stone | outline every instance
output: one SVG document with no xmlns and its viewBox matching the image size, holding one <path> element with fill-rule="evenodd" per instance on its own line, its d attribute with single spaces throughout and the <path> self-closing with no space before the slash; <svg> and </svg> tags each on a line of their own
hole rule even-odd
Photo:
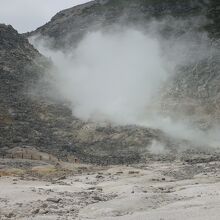
<svg viewBox="0 0 220 220">
<path fill-rule="evenodd" d="M 46 201 L 55 203 L 59 203 L 61 200 L 61 198 L 47 198 Z"/>
<path fill-rule="evenodd" d="M 139 174 L 141 172 L 137 171 L 129 171 L 128 174 Z"/>
<path fill-rule="evenodd" d="M 33 209 L 32 214 L 38 214 L 40 211 L 40 209 L 38 208 L 34 210 Z"/>
</svg>

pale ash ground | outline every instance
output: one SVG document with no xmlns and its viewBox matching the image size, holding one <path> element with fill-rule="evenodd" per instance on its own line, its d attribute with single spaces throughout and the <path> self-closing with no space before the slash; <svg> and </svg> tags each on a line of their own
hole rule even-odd
<svg viewBox="0 0 220 220">
<path fill-rule="evenodd" d="M 2 159 L 0 170 L 1 175 L 0 180 L 0 219 L 37 220 L 75 219 L 82 220 L 90 219 L 103 220 L 178 220 L 186 219 L 199 220 L 220 220 L 220 162 L 216 162 L 193 164 L 185 164 L 181 162 L 153 162 L 147 165 L 125 166 L 97 167 L 79 164 L 69 164 L 65 163 L 52 165 L 37 161 L 35 165 L 30 169 L 23 171 L 19 168 L 13 168 L 6 164 L 12 163 L 9 159 Z M 13 163 L 17 166 L 22 163 L 28 164 L 30 161 L 13 160 Z"/>
</svg>

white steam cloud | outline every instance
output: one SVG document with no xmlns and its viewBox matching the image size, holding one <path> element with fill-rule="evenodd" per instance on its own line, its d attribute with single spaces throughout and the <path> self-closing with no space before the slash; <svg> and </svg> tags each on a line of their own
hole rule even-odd
<svg viewBox="0 0 220 220">
<path fill-rule="evenodd" d="M 85 120 L 105 120 L 121 124 L 133 124 L 143 120 L 142 118 L 145 114 L 146 110 L 151 106 L 152 100 L 156 98 L 161 86 L 169 75 L 169 71 L 166 65 L 166 61 L 162 54 L 161 47 L 157 39 L 155 39 L 139 31 L 132 29 L 128 29 L 120 32 L 105 33 L 101 31 L 87 34 L 83 40 L 79 44 L 77 48 L 65 55 L 61 52 L 55 53 L 50 51 L 40 50 L 45 54 L 51 56 L 58 69 L 54 76 L 57 82 L 56 86 L 62 96 L 72 104 L 72 109 L 74 115 Z"/>
<path fill-rule="evenodd" d="M 210 130 L 205 132 L 192 126 L 188 119 L 176 121 L 170 116 L 165 117 L 159 113 L 160 109 L 155 108 L 160 99 L 161 91 L 165 83 L 175 72 L 176 68 L 180 65 L 201 60 L 208 56 L 211 51 L 208 49 L 209 39 L 205 33 L 198 38 L 193 38 L 190 32 L 185 34 L 180 37 L 165 39 L 160 36 L 157 31 L 161 24 L 156 22 L 147 30 L 143 31 L 133 28 L 118 28 L 108 31 L 98 31 L 88 33 L 78 44 L 76 48 L 68 50 L 66 53 L 59 51 L 52 51 L 48 46 L 51 42 L 39 37 L 30 39 L 33 44 L 45 55 L 51 58 L 56 67 L 56 71 L 52 71 L 50 80 L 57 92 L 52 95 L 69 102 L 74 115 L 84 120 L 88 120 L 98 122 L 109 122 L 115 124 L 133 124 L 161 129 L 173 137 L 191 141 L 197 145 L 206 145 L 214 147 L 218 147 L 220 140 L 217 134 L 219 129 Z M 163 150 L 162 144 L 157 151 Z"/>
</svg>

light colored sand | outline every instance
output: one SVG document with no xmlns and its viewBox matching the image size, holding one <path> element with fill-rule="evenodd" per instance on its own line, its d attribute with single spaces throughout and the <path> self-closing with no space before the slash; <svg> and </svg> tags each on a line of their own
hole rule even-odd
<svg viewBox="0 0 220 220">
<path fill-rule="evenodd" d="M 181 181 L 171 184 L 167 183 L 158 185 L 153 187 L 159 187 L 159 185 L 165 189 L 172 187 L 173 192 L 169 193 L 157 192 L 159 193 L 152 193 L 150 189 L 144 189 L 148 192 L 144 193 L 140 188 L 140 184 L 136 184 L 136 189 L 133 194 L 131 191 L 132 185 L 127 185 L 125 188 L 125 192 L 121 194 L 117 199 L 106 202 L 101 202 L 96 204 L 90 205 L 79 212 L 82 219 L 116 220 L 147 220 L 145 219 L 154 220 L 167 220 L 202 219 L 206 220 L 211 219 L 215 220 L 220 219 L 220 183 L 213 183 L 211 182 L 203 184 L 196 184 L 190 180 L 188 181 Z M 143 177 L 143 183 L 145 183 Z"/>
<path fill-rule="evenodd" d="M 168 163 L 155 162 L 143 168 L 138 168 L 122 166 L 116 166 L 107 168 L 100 172 L 100 169 L 96 172 L 70 176 L 65 179 L 61 180 L 46 181 L 21 179 L 18 177 L 0 177 L 0 219 L 40 220 L 73 219 L 84 220 L 89 219 L 96 220 L 183 220 L 187 219 L 198 220 L 220 220 L 220 163 L 211 164 L 189 165 L 185 165 L 176 162 Z M 61 199 L 58 201 L 50 201 L 50 198 L 55 199 Z M 189 169 L 195 174 L 189 176 Z M 177 175 L 181 174 L 181 178 Z"/>
</svg>

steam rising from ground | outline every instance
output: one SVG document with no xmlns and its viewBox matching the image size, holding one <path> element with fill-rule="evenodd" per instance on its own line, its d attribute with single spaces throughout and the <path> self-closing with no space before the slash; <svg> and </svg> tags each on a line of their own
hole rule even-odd
<svg viewBox="0 0 220 220">
<path fill-rule="evenodd" d="M 217 130 L 206 133 L 198 129 L 194 129 L 190 123 L 181 121 L 175 121 L 169 117 L 163 117 L 154 106 L 160 98 L 161 93 L 161 89 L 166 81 L 174 74 L 177 66 L 201 60 L 208 55 L 209 51 L 207 45 L 208 39 L 206 34 L 202 35 L 198 41 L 193 38 L 189 32 L 179 38 L 164 39 L 159 35 L 152 26 L 147 31 L 143 31 L 132 28 L 115 29 L 107 32 L 99 31 L 88 33 L 78 44 L 76 48 L 72 49 L 65 53 L 48 49 L 48 40 L 40 40 L 31 39 L 32 43 L 45 55 L 52 58 L 53 63 L 56 65 L 56 70 L 52 70 L 51 80 L 56 91 L 53 95 L 69 102 L 74 115 L 84 120 L 101 121 L 110 122 L 116 124 L 136 124 L 161 129 L 174 137 L 189 140 L 200 145 L 206 145 L 217 146 L 219 141 L 215 134 Z"/>
<path fill-rule="evenodd" d="M 59 53 L 49 53 L 58 69 L 55 76 L 57 84 L 56 85 L 62 96 L 72 104 L 73 114 L 85 120 L 107 120 L 117 123 L 126 123 L 133 124 L 138 122 L 145 114 L 146 109 L 151 105 L 152 101 L 158 94 L 161 85 L 167 78 L 169 74 L 165 60 L 162 56 L 162 52 L 158 40 L 151 37 L 139 31 L 133 29 L 129 29 L 125 31 L 110 33 L 106 33 L 99 31 L 87 34 L 85 38 L 81 41 L 76 49 L 67 54 Z"/>
</svg>

